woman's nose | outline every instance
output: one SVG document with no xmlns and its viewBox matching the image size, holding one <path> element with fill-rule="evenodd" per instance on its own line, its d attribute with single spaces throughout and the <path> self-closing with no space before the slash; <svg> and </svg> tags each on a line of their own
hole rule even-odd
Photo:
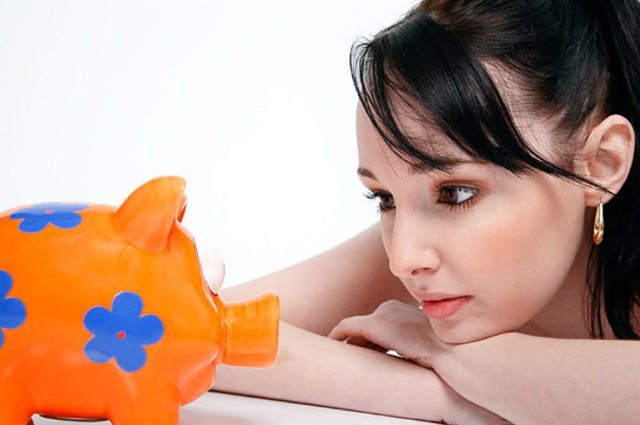
<svg viewBox="0 0 640 425">
<path fill-rule="evenodd" d="M 413 223 L 405 219 L 401 220 L 396 219 L 392 231 L 390 248 L 388 253 L 390 271 L 399 278 L 407 278 L 414 277 L 421 272 L 435 272 L 440 266 L 440 257 L 434 245 L 434 234 L 423 225 L 417 223 Z"/>
</svg>

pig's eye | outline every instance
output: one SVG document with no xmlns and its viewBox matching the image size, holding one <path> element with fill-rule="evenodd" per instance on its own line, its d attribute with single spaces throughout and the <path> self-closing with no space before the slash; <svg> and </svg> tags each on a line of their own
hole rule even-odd
<svg viewBox="0 0 640 425">
<path fill-rule="evenodd" d="M 225 274 L 225 267 L 222 258 L 218 252 L 214 249 L 205 244 L 198 242 L 197 247 L 197 251 L 204 276 L 208 286 L 214 294 L 218 294 L 223 282 Z"/>
</svg>

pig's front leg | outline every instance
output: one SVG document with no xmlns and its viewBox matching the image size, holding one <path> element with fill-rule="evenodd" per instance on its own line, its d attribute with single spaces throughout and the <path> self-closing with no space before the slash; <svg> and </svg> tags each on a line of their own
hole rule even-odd
<svg viewBox="0 0 640 425">
<path fill-rule="evenodd" d="M 0 382 L 0 424 L 5 425 L 33 425 L 31 418 L 33 414 L 32 407 L 27 404 L 29 398 L 26 391 L 22 385 L 18 385 L 14 383 Z"/>
</svg>

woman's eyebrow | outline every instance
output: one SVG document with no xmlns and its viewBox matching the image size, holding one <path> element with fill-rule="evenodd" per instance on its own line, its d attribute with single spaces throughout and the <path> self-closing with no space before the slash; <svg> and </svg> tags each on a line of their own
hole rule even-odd
<svg viewBox="0 0 640 425">
<path fill-rule="evenodd" d="M 430 167 L 426 165 L 418 164 L 413 164 L 409 165 L 409 175 L 424 174 L 430 172 L 436 171 L 440 171 L 446 173 L 450 173 L 454 169 L 459 167 L 465 164 L 486 164 L 486 161 L 483 161 L 475 159 L 449 158 L 444 158 L 441 160 L 443 165 L 437 169 L 434 167 Z"/>
<path fill-rule="evenodd" d="M 438 171 L 448 172 L 462 165 L 467 164 L 485 164 L 485 161 L 470 159 L 447 159 L 444 166 Z M 424 174 L 428 172 L 432 172 L 434 168 L 423 165 L 409 165 L 409 174 L 413 175 L 420 174 Z M 357 170 L 357 174 L 362 177 L 366 177 L 377 181 L 377 179 L 373 173 L 369 169 L 360 166 Z"/>
<path fill-rule="evenodd" d="M 369 178 L 377 181 L 377 179 L 373 173 L 367 169 L 365 168 L 359 167 L 357 170 L 357 174 L 360 176 Z"/>
</svg>

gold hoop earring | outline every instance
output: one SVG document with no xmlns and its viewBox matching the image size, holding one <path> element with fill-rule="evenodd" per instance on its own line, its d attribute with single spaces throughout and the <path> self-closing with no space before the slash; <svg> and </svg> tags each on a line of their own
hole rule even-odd
<svg viewBox="0 0 640 425">
<path fill-rule="evenodd" d="M 599 245 L 602 241 L 604 236 L 604 226 L 603 205 L 601 200 L 596 210 L 594 223 L 593 230 L 593 241 L 595 245 Z"/>
</svg>

